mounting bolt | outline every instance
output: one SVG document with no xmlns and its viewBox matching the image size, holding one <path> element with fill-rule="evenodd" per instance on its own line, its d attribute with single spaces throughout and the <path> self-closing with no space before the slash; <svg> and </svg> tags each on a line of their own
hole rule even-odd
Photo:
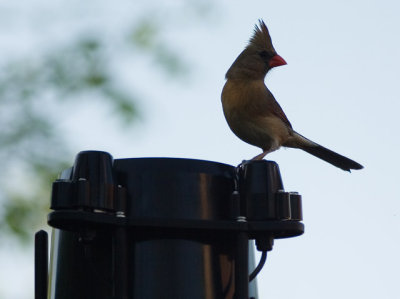
<svg viewBox="0 0 400 299">
<path fill-rule="evenodd" d="M 117 211 L 115 215 L 116 215 L 116 217 L 122 218 L 126 217 L 125 213 L 122 211 Z"/>
</svg>

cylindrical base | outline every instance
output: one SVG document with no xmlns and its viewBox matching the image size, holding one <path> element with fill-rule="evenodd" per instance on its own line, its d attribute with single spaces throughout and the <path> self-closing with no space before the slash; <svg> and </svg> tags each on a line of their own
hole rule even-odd
<svg viewBox="0 0 400 299">
<path fill-rule="evenodd" d="M 249 239 L 255 239 L 259 250 L 271 250 L 273 239 L 297 236 L 303 233 L 304 227 L 301 221 L 301 197 L 297 194 L 284 192 L 277 163 L 269 161 L 248 161 L 238 167 L 207 161 L 169 158 L 113 159 L 107 152 L 80 152 L 73 167 L 63 172 L 60 179 L 53 183 L 52 202 L 53 212 L 49 214 L 48 222 L 55 228 L 52 235 L 49 293 L 51 299 L 88 299 L 162 299 L 166 298 L 223 299 L 256 299 L 256 282 L 249 283 L 249 273 L 254 270 L 253 251 L 248 249 Z"/>
</svg>

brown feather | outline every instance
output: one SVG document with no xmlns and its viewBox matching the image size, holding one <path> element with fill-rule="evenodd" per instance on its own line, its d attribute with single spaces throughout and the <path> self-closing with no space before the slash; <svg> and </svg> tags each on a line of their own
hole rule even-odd
<svg viewBox="0 0 400 299">
<path fill-rule="evenodd" d="M 255 47 L 261 49 L 269 50 L 270 51 L 275 52 L 275 50 L 272 44 L 272 42 L 268 29 L 263 21 L 264 20 L 259 20 L 259 26 L 256 25 L 254 31 L 253 35 L 250 39 L 248 47 Z"/>
</svg>

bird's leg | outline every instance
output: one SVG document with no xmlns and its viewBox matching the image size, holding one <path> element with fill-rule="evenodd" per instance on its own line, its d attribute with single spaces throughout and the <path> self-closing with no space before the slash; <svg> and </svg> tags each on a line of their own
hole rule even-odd
<svg viewBox="0 0 400 299">
<path fill-rule="evenodd" d="M 263 159 L 267 154 L 271 152 L 271 150 L 266 150 L 264 151 L 260 154 L 251 159 L 253 161 L 259 161 Z"/>
</svg>

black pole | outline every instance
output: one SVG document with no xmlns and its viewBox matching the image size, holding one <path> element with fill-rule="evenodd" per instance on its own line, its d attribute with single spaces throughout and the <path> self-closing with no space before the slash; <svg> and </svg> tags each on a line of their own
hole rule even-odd
<svg viewBox="0 0 400 299">
<path fill-rule="evenodd" d="M 48 272 L 48 234 L 43 230 L 41 230 L 35 234 L 35 299 L 47 299 Z"/>
<path fill-rule="evenodd" d="M 237 235 L 236 246 L 235 269 L 235 299 L 247 299 L 249 292 L 249 285 L 248 264 L 248 249 L 249 245 L 248 240 L 248 236 L 247 232 L 239 232 Z"/>
</svg>

